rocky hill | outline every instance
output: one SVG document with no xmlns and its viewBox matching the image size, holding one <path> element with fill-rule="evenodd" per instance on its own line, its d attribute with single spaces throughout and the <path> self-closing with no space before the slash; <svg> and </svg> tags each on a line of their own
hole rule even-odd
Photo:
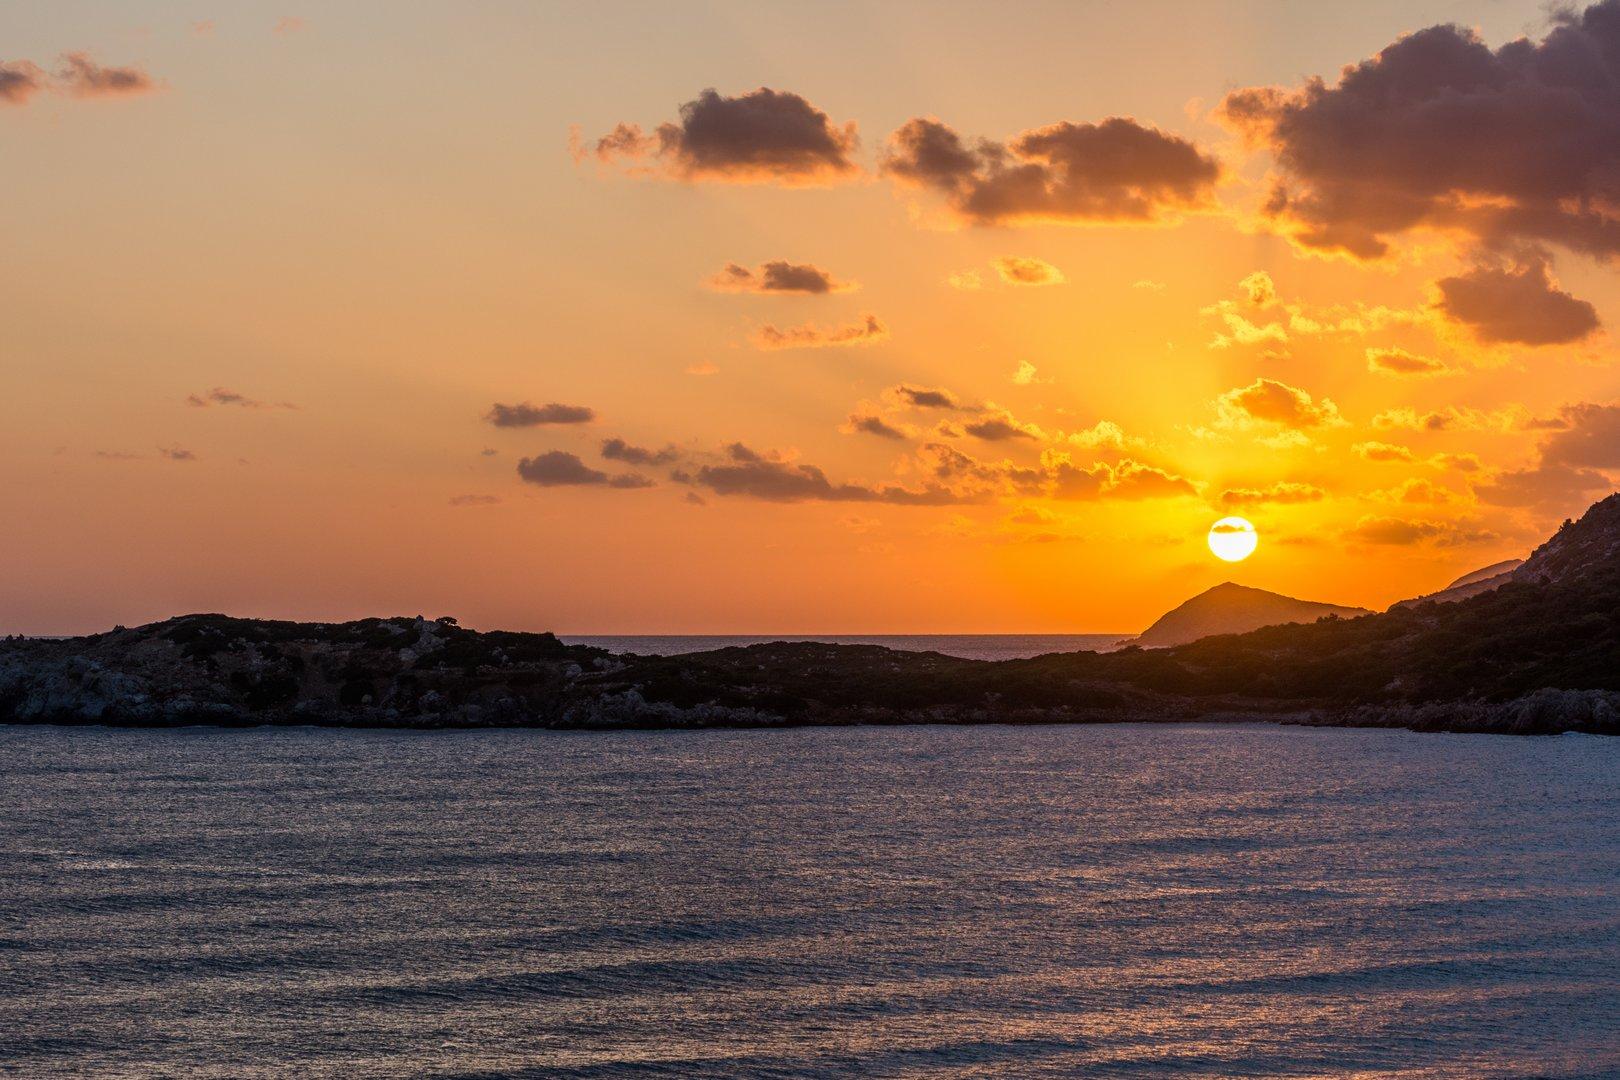
<svg viewBox="0 0 1620 1080">
<path fill-rule="evenodd" d="M 550 634 L 474 633 L 448 619 L 394 618 L 335 624 L 300 624 L 197 615 L 72 640 L 0 640 L 0 721 L 153 725 L 196 723 L 424 726 L 667 727 L 1006 722 L 1017 723 L 1271 719 L 1300 723 L 1522 733 L 1577 731 L 1620 734 L 1620 496 L 1611 497 L 1561 529 L 1500 587 L 1453 603 L 1423 602 L 1381 614 L 1277 626 L 1165 648 L 1058 654 L 992 663 L 868 646 L 780 643 L 669 657 L 643 657 L 563 644 Z"/>
<path fill-rule="evenodd" d="M 1280 594 L 1227 582 L 1216 586 L 1190 599 L 1159 618 L 1142 634 L 1128 643 L 1145 648 L 1162 648 L 1191 642 L 1212 635 L 1245 633 L 1268 626 L 1314 622 L 1325 617 L 1352 618 L 1372 613 L 1366 609 L 1300 600 Z"/>
</svg>

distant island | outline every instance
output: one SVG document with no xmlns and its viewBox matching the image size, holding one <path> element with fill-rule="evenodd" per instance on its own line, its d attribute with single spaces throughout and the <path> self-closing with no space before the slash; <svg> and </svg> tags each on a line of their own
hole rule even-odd
<svg viewBox="0 0 1620 1080">
<path fill-rule="evenodd" d="M 0 722 L 133 726 L 299 724 L 410 728 L 520 726 L 578 729 L 869 724 L 1274 720 L 1288 723 L 1532 734 L 1566 731 L 1620 734 L 1620 496 L 1614 494 L 1564 526 L 1526 560 L 1376 615 L 1338 609 L 1308 624 L 1287 623 L 1160 648 L 1054 654 L 1024 660 L 980 661 L 864 645 L 774 643 L 666 657 L 640 656 L 563 643 L 550 633 L 470 632 L 449 619 L 399 618 L 315 624 L 197 615 L 67 640 L 10 639 L 0 643 Z M 1279 611 L 1274 600 L 1256 601 L 1232 587 L 1211 592 Z"/>
</svg>

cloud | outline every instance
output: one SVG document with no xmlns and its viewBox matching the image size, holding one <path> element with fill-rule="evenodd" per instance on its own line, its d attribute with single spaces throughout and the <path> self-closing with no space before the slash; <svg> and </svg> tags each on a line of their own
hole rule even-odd
<svg viewBox="0 0 1620 1080">
<path fill-rule="evenodd" d="M 613 437 L 602 441 L 600 455 L 605 459 L 619 461 L 632 465 L 655 466 L 669 464 L 679 459 L 680 451 L 672 444 L 658 450 L 654 450 L 629 444 L 623 438 Z"/>
<path fill-rule="evenodd" d="M 1254 87 L 1229 93 L 1217 114 L 1253 146 L 1270 149 L 1278 175 L 1264 211 L 1303 247 L 1369 259 L 1385 256 L 1394 237 L 1420 227 L 1457 231 L 1494 245 L 1513 240 L 1547 240 L 1599 254 L 1620 252 L 1620 225 L 1614 217 L 1620 177 L 1620 2 L 1607 0 L 1578 14 L 1564 14 L 1543 41 L 1515 40 L 1493 51 L 1470 29 L 1441 24 L 1403 36 L 1371 59 L 1346 68 L 1333 86 L 1315 77 L 1294 88 Z"/>
<path fill-rule="evenodd" d="M 1232 488 L 1224 490 L 1220 496 L 1220 503 L 1229 506 L 1272 504 L 1284 505 L 1317 502 L 1325 498 L 1326 493 L 1321 488 L 1305 483 L 1282 481 L 1263 488 Z"/>
<path fill-rule="evenodd" d="M 956 396 L 947 389 L 915 386 L 908 384 L 900 384 L 884 390 L 884 397 L 894 403 L 915 408 L 932 409 L 958 409 L 960 405 Z"/>
<path fill-rule="evenodd" d="M 289 35 L 299 33 L 307 28 L 307 22 L 301 16 L 280 16 L 273 28 L 273 32 L 282 35 Z"/>
<path fill-rule="evenodd" d="M 61 55 L 62 66 L 56 74 L 57 83 L 65 92 L 78 97 L 109 97 L 132 96 L 156 91 L 159 87 L 152 77 L 136 66 L 108 67 L 97 64 L 84 52 L 71 52 Z"/>
<path fill-rule="evenodd" d="M 712 288 L 721 291 L 769 294 L 778 293 L 821 295 L 830 293 L 852 291 L 858 287 L 855 283 L 835 280 L 830 273 L 810 264 L 798 264 L 778 260 L 763 263 L 755 271 L 736 263 L 729 263 L 706 283 Z"/>
<path fill-rule="evenodd" d="M 1264 270 L 1257 270 L 1248 275 L 1239 282 L 1239 286 L 1249 304 L 1254 307 L 1265 308 L 1275 305 L 1278 297 L 1273 279 Z"/>
<path fill-rule="evenodd" d="M 1165 498 L 1183 496 L 1197 496 L 1198 488 L 1189 480 L 1156 467 L 1128 460 L 1120 461 L 1112 470 L 1111 480 L 1104 493 L 1112 497 L 1131 499 Z"/>
<path fill-rule="evenodd" d="M 1369 441 L 1355 444 L 1352 450 L 1366 461 L 1383 463 L 1398 462 L 1411 462 L 1415 460 L 1413 452 L 1407 447 L 1375 441 Z"/>
<path fill-rule="evenodd" d="M 646 135 L 638 125 L 622 123 L 591 145 L 575 147 L 577 156 L 594 155 L 599 162 L 655 163 L 638 168 L 645 174 L 681 180 L 780 184 L 790 186 L 819 185 L 851 179 L 860 171 L 851 157 L 859 144 L 854 122 L 837 127 L 824 113 L 798 94 L 762 88 L 729 98 L 710 88 L 680 107 L 680 121 L 661 124 L 652 135 Z"/>
<path fill-rule="evenodd" d="M 1399 377 L 1431 377 L 1452 374 L 1452 370 L 1440 361 L 1427 357 L 1416 355 L 1399 348 L 1366 348 L 1367 367 L 1370 372 Z"/>
<path fill-rule="evenodd" d="M 1163 292 L 1167 287 L 1166 283 L 1153 280 L 1143 279 L 1133 283 L 1132 288 L 1152 292 Z"/>
<path fill-rule="evenodd" d="M 1309 393 L 1276 380 L 1257 378 L 1251 385 L 1230 390 L 1215 400 L 1220 426 L 1243 428 L 1258 422 L 1298 431 L 1323 427 L 1342 426 L 1345 422 L 1330 399 L 1315 400 Z"/>
<path fill-rule="evenodd" d="M 21 60 L 6 62 L 0 61 L 0 104 L 19 106 L 27 104 L 30 99 L 46 87 L 47 81 L 44 71 L 30 61 Z"/>
<path fill-rule="evenodd" d="M 728 460 L 725 464 L 704 466 L 690 479 L 722 496 L 740 496 L 775 502 L 815 501 L 881 503 L 900 505 L 946 505 L 970 500 L 945 487 L 931 484 L 920 490 L 893 485 L 870 486 L 850 483 L 833 484 L 817 466 L 788 462 L 754 451 L 739 442 L 727 447 Z"/>
<path fill-rule="evenodd" d="M 597 415 L 590 407 L 552 403 L 538 406 L 525 402 L 510 405 L 498 403 L 494 404 L 484 418 L 489 423 L 496 427 L 509 428 L 520 428 L 550 424 L 574 424 L 592 422 Z"/>
<path fill-rule="evenodd" d="M 1430 459 L 1430 463 L 1437 468 L 1466 473 L 1472 473 L 1480 471 L 1482 467 L 1481 461 L 1477 455 L 1470 453 L 1440 453 Z"/>
<path fill-rule="evenodd" d="M 1408 407 L 1401 407 L 1377 414 L 1371 422 L 1375 429 L 1404 429 L 1434 432 L 1457 430 L 1480 430 L 1504 432 L 1512 430 L 1520 410 L 1513 408 L 1489 412 L 1466 407 L 1449 406 L 1443 409 L 1420 413 Z"/>
<path fill-rule="evenodd" d="M 586 466 L 578 456 L 564 451 L 550 451 L 532 458 L 524 457 L 517 463 L 517 472 L 523 481 L 544 487 L 567 486 L 602 486 L 624 489 L 636 489 L 654 486 L 654 481 L 633 473 L 612 475 Z"/>
<path fill-rule="evenodd" d="M 1523 469 L 1505 470 L 1473 482 L 1474 496 L 1492 505 L 1560 510 L 1573 509 L 1588 502 L 1592 493 L 1612 491 L 1616 485 L 1603 472 L 1620 469 L 1620 404 L 1581 403 L 1563 407 L 1555 416 L 1528 422 L 1523 427 L 1543 433 L 1534 464 Z M 1479 472 L 1477 457 L 1462 464 L 1465 471 Z"/>
<path fill-rule="evenodd" d="M 715 375 L 720 371 L 719 366 L 710 361 L 702 361 L 688 365 L 683 372 L 688 375 L 701 377 Z"/>
<path fill-rule="evenodd" d="M 457 507 L 486 506 L 498 504 L 503 501 L 500 496 L 485 494 L 463 494 L 450 497 L 448 501 L 449 506 Z"/>
<path fill-rule="evenodd" d="M 1161 222 L 1180 212 L 1208 208 L 1220 167 L 1191 142 L 1120 116 L 1097 123 L 1060 123 L 1024 132 L 1005 143 L 982 140 L 970 148 L 950 127 L 933 118 L 912 118 L 890 136 L 882 170 L 901 184 L 940 193 L 958 220 L 975 225 L 1015 225 L 1041 223 Z"/>
<path fill-rule="evenodd" d="M 1454 495 L 1450 490 L 1440 486 L 1425 478 L 1413 478 L 1405 481 L 1392 491 L 1375 493 L 1376 497 L 1407 504 L 1428 505 L 1442 505 L 1454 501 Z"/>
<path fill-rule="evenodd" d="M 1350 539 L 1376 545 L 1399 546 L 1410 545 L 1442 535 L 1446 531 L 1444 526 L 1431 522 L 1417 522 L 1385 517 L 1369 516 L 1362 519 L 1345 534 Z"/>
<path fill-rule="evenodd" d="M 1012 382 L 1016 385 L 1024 386 L 1031 385 L 1038 381 L 1036 366 L 1028 361 L 1021 361 L 1012 378 Z"/>
<path fill-rule="evenodd" d="M 24 106 L 38 93 L 47 89 L 79 98 L 124 97 L 154 92 L 162 88 L 160 84 L 144 71 L 136 66 L 110 67 L 100 65 L 83 52 L 61 53 L 58 70 L 50 76 L 38 65 L 28 60 L 0 61 L 0 105 Z"/>
<path fill-rule="evenodd" d="M 204 408 L 214 406 L 231 406 L 255 410 L 270 409 L 297 410 L 299 406 L 289 402 L 267 402 L 251 398 L 223 387 L 216 387 L 204 394 L 191 394 L 186 397 L 185 403 L 192 407 Z"/>
<path fill-rule="evenodd" d="M 160 456 L 168 460 L 180 462 L 189 462 L 197 460 L 197 456 L 193 451 L 177 446 L 157 447 Z"/>
<path fill-rule="evenodd" d="M 929 443 L 919 448 L 917 463 L 934 478 L 956 486 L 957 491 L 985 496 L 1002 495 L 1026 496 L 1040 495 L 1063 500 L 1088 500 L 1106 498 L 1135 499 L 1171 498 L 1197 495 L 1198 484 L 1153 465 L 1125 459 L 1114 465 L 1099 461 L 1085 467 L 1074 462 L 1067 451 L 1050 448 L 1042 452 L 1038 466 L 1023 465 L 1005 460 L 998 462 L 982 461 L 944 443 Z"/>
<path fill-rule="evenodd" d="M 1090 428 L 1066 434 L 1063 438 L 1066 443 L 1089 449 L 1106 448 L 1121 449 L 1128 443 L 1140 444 L 1144 440 L 1127 436 L 1122 428 L 1114 422 L 1105 419 L 1099 421 Z"/>
<path fill-rule="evenodd" d="M 1581 403 L 1561 409 L 1558 418 L 1559 424 L 1541 445 L 1542 461 L 1564 466 L 1620 470 L 1620 404 Z"/>
<path fill-rule="evenodd" d="M 875 315 L 863 315 L 861 322 L 825 328 L 809 324 L 783 329 L 771 324 L 764 325 L 754 334 L 752 340 L 756 348 L 763 350 L 861 346 L 879 343 L 889 338 L 889 330 Z"/>
<path fill-rule="evenodd" d="M 1003 256 L 994 260 L 993 264 L 1001 280 L 1007 284 L 1023 286 L 1041 286 L 1062 284 L 1066 282 L 1064 274 L 1055 266 L 1038 258 L 1015 256 Z"/>
<path fill-rule="evenodd" d="M 1594 306 L 1559 289 L 1551 278 L 1546 257 L 1536 256 L 1515 267 L 1481 265 L 1457 276 L 1442 278 L 1434 284 L 1439 293 L 1434 308 L 1447 319 L 1468 328 L 1479 341 L 1490 344 L 1505 343 L 1532 345 L 1564 344 L 1581 340 L 1596 331 L 1600 324 Z"/>
<path fill-rule="evenodd" d="M 1045 433 L 1036 425 L 1019 421 L 1009 412 L 1001 410 L 964 424 L 963 429 L 967 434 L 986 441 L 1003 441 L 1015 439 L 1045 439 Z"/>
<path fill-rule="evenodd" d="M 1592 493 L 1611 491 L 1614 486 L 1606 476 L 1592 470 L 1544 462 L 1532 468 L 1500 472 L 1488 479 L 1475 484 L 1472 490 L 1480 500 L 1494 505 L 1514 507 L 1573 507 L 1587 504 Z"/>
<path fill-rule="evenodd" d="M 953 288 L 965 291 L 980 290 L 984 284 L 979 271 L 972 269 L 967 269 L 951 273 L 946 279 L 946 283 Z"/>
<path fill-rule="evenodd" d="M 910 438 L 912 433 L 903 427 L 895 425 L 881 416 L 870 412 L 857 412 L 851 414 L 841 429 L 845 434 L 869 434 L 892 440 L 904 440 Z"/>
</svg>

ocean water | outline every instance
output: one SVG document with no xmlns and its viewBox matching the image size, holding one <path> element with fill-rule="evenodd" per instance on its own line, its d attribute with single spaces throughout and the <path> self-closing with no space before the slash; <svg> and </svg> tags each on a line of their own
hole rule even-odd
<svg viewBox="0 0 1620 1080">
<path fill-rule="evenodd" d="M 868 644 L 906 651 L 931 651 L 968 659 L 995 660 L 1026 658 L 1057 652 L 1104 651 L 1134 635 L 1121 633 L 1115 634 L 858 635 L 757 635 L 661 635 L 595 636 L 558 635 L 565 643 L 590 645 L 618 652 L 630 652 L 645 655 L 674 655 L 778 641 L 802 641 L 841 644 Z"/>
<path fill-rule="evenodd" d="M 1532 739 L 1270 726 L 1119 726 L 598 733 L 180 729 L 165 731 L 0 727 L 0 1073 L 22 1077 L 1260 1077 L 1611 1077 L 1620 1075 L 1620 741 L 1578 736 Z"/>
</svg>

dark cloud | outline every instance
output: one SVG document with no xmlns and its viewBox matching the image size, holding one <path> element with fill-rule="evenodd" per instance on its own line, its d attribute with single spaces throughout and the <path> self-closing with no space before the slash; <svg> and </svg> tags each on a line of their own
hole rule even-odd
<svg viewBox="0 0 1620 1080">
<path fill-rule="evenodd" d="M 1581 403 L 1561 410 L 1558 418 L 1561 424 L 1542 444 L 1541 455 L 1544 462 L 1570 467 L 1620 470 L 1620 404 Z"/>
<path fill-rule="evenodd" d="M 959 407 L 958 398 L 947 389 L 912 386 L 908 384 L 899 384 L 884 391 L 884 397 L 899 404 L 917 408 L 936 409 L 954 409 Z"/>
<path fill-rule="evenodd" d="M 82 51 L 62 54 L 62 66 L 57 73 L 56 80 L 66 92 L 79 97 L 107 97 L 130 96 L 152 92 L 158 89 L 158 85 L 152 77 L 136 66 L 109 67 L 98 64 Z"/>
<path fill-rule="evenodd" d="M 1435 283 L 1439 293 L 1435 306 L 1449 320 L 1465 326 L 1482 342 L 1539 345 L 1563 344 L 1581 340 L 1599 328 L 1599 319 L 1593 306 L 1557 288 L 1550 276 L 1545 258 L 1534 257 L 1516 267 L 1478 266 L 1461 275 L 1441 279 Z"/>
<path fill-rule="evenodd" d="M 1044 435 L 1036 425 L 1020 422 L 1008 412 L 999 412 L 965 424 L 962 429 L 968 434 L 986 441 L 1003 441 L 1015 439 L 1039 439 Z"/>
<path fill-rule="evenodd" d="M 898 182 L 940 192 L 956 215 L 971 224 L 987 225 L 1047 222 L 1153 222 L 1179 211 L 1208 207 L 1220 169 L 1214 159 L 1202 154 L 1193 143 L 1125 118 L 1113 117 L 1096 124 L 1066 122 L 1024 132 L 1005 144 L 982 140 L 969 148 L 957 133 L 936 119 L 915 117 L 891 135 L 882 169 Z"/>
<path fill-rule="evenodd" d="M 776 502 L 816 501 L 882 503 L 901 505 L 946 505 L 966 501 L 962 496 L 943 486 L 929 485 L 919 490 L 893 485 L 870 486 L 850 483 L 835 484 L 816 466 L 779 460 L 756 452 L 739 442 L 727 447 L 729 461 L 725 464 L 705 466 L 697 470 L 691 481 L 724 496 L 741 496 Z"/>
<path fill-rule="evenodd" d="M 1611 491 L 1614 486 L 1605 476 L 1592 470 L 1545 462 L 1531 468 L 1501 472 L 1473 486 L 1474 493 L 1481 501 L 1499 506 L 1552 508 L 1573 510 L 1590 502 L 1593 493 Z"/>
<path fill-rule="evenodd" d="M 223 387 L 216 387 L 204 394 L 189 394 L 185 400 L 187 405 L 200 408 L 214 406 L 231 406 L 252 409 L 274 409 L 297 410 L 298 405 L 288 402 L 267 402 L 255 399 Z"/>
<path fill-rule="evenodd" d="M 1474 492 L 1480 500 L 1497 505 L 1535 507 L 1562 511 L 1573 510 L 1590 501 L 1592 493 L 1612 491 L 1615 485 L 1602 471 L 1620 470 L 1620 404 L 1580 403 L 1562 408 L 1556 417 L 1531 422 L 1530 428 L 1546 432 L 1539 446 L 1536 464 L 1528 468 L 1501 472 L 1474 484 Z"/>
<path fill-rule="evenodd" d="M 710 287 L 723 291 L 759 293 L 779 293 L 816 295 L 851 291 L 856 287 L 853 283 L 837 281 L 830 273 L 810 264 L 797 264 L 778 260 L 764 263 L 754 270 L 736 263 L 730 263 L 708 281 Z"/>
<path fill-rule="evenodd" d="M 600 452 L 603 459 L 621 461 L 627 464 L 646 466 L 657 466 L 669 464 L 679 459 L 681 453 L 675 446 L 670 445 L 658 450 L 631 445 L 621 438 L 615 437 L 604 440 Z"/>
<path fill-rule="evenodd" d="M 449 505 L 456 507 L 486 506 L 499 504 L 503 501 L 499 496 L 486 494 L 463 494 L 450 497 L 448 501 Z"/>
<path fill-rule="evenodd" d="M 589 407 L 554 403 L 538 406 L 525 402 L 510 405 L 495 403 L 483 419 L 497 427 L 527 427 L 549 424 L 574 424 L 592 422 L 597 414 Z"/>
<path fill-rule="evenodd" d="M 680 107 L 680 121 L 661 124 L 652 135 L 646 135 L 638 125 L 623 123 L 580 153 L 590 152 L 603 163 L 656 161 L 654 172 L 678 179 L 748 183 L 823 184 L 851 178 L 860 171 L 851 157 L 859 145 L 854 122 L 837 127 L 828 116 L 798 94 L 762 88 L 731 98 L 709 89 Z"/>
<path fill-rule="evenodd" d="M 1023 496 L 1040 495 L 1063 500 L 1087 500 L 1103 498 L 1138 499 L 1167 498 L 1198 494 L 1198 487 L 1192 481 L 1152 465 L 1125 459 L 1114 465 L 1099 461 L 1084 467 L 1073 462 L 1065 451 L 1049 450 L 1042 454 L 1040 465 L 1028 466 L 1009 461 L 993 462 L 981 461 L 947 444 L 931 443 L 919 448 L 918 461 L 933 477 L 954 485 L 960 493 L 983 496 L 1012 494 Z"/>
<path fill-rule="evenodd" d="M 5 62 L 0 60 L 0 104 L 20 106 L 26 104 L 36 94 L 46 88 L 46 75 L 38 66 L 26 60 Z"/>
<path fill-rule="evenodd" d="M 825 328 L 810 324 L 783 329 L 771 324 L 763 325 L 753 336 L 753 345 L 762 350 L 859 346 L 875 344 L 888 339 L 890 335 L 886 326 L 875 316 L 869 314 L 862 317 L 862 322 Z"/>
<path fill-rule="evenodd" d="M 523 458 L 518 462 L 517 471 L 523 481 L 545 487 L 562 486 L 601 486 L 625 489 L 636 489 L 654 486 L 654 482 L 646 477 L 630 473 L 612 475 L 586 466 L 578 456 L 564 451 L 550 451 L 531 458 Z"/>
<path fill-rule="evenodd" d="M 1490 244 L 1519 240 L 1551 241 L 1602 255 L 1620 252 L 1620 63 L 1620 0 L 1609 0 L 1561 18 L 1543 41 L 1515 40 L 1493 51 L 1470 29 L 1437 25 L 1402 37 L 1372 58 L 1345 69 L 1335 85 L 1314 77 L 1296 88 L 1261 87 L 1238 90 L 1227 97 L 1220 110 L 1225 122 L 1256 145 L 1269 147 L 1282 178 L 1265 208 L 1304 246 L 1370 258 L 1385 256 L 1392 237 L 1422 226 L 1462 231 Z"/>
<path fill-rule="evenodd" d="M 872 413 L 852 413 L 841 430 L 850 434 L 864 433 L 892 440 L 904 440 L 909 438 L 909 433 L 879 415 Z"/>
<path fill-rule="evenodd" d="M 40 91 L 48 89 L 82 98 L 132 96 L 157 91 L 161 85 L 138 66 L 110 67 L 99 65 L 84 52 L 68 52 L 59 57 L 60 68 L 50 76 L 38 65 L 28 60 L 0 61 L 0 105 L 24 105 Z"/>
<path fill-rule="evenodd" d="M 197 455 L 190 450 L 178 446 L 158 447 L 158 454 L 165 459 L 180 462 L 188 462 L 197 460 Z"/>
</svg>

